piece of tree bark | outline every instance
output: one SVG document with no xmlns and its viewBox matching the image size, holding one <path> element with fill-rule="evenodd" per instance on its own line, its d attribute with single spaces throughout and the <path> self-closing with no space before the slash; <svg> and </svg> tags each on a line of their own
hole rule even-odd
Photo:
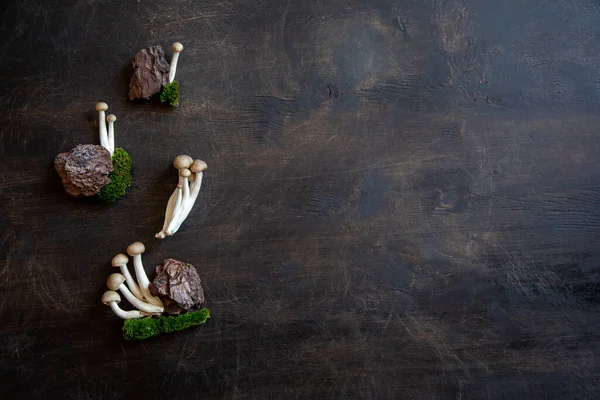
<svg viewBox="0 0 600 400">
<path fill-rule="evenodd" d="M 79 145 L 69 152 L 60 153 L 55 159 L 55 169 L 62 178 L 62 182 L 66 192 L 73 197 L 78 197 L 91 196 L 97 194 L 101 188 L 110 182 L 109 174 L 113 171 L 112 159 L 109 151 L 102 146 L 85 144 L 86 145 Z"/>
<path fill-rule="evenodd" d="M 157 93 L 161 91 L 163 86 L 169 84 L 169 76 L 170 66 L 166 59 L 162 47 L 159 45 L 142 49 L 136 54 L 132 61 L 134 72 L 129 85 L 129 96 L 130 100 L 139 99 L 148 99 Z"/>
<path fill-rule="evenodd" d="M 150 293 L 154 296 L 158 297 L 163 301 L 165 312 L 171 314 L 179 314 L 195 307 L 200 307 L 204 304 L 205 300 L 204 294 L 199 276 L 194 266 L 174 259 L 165 259 L 163 264 L 156 267 L 156 276 L 153 281 L 149 286 Z"/>
</svg>

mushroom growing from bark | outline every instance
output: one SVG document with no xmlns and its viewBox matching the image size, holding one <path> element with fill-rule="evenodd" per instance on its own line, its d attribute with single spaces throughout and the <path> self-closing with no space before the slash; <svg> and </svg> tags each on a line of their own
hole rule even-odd
<svg viewBox="0 0 600 400">
<path fill-rule="evenodd" d="M 113 291 L 107 291 L 102 295 L 102 300 L 103 304 L 109 306 L 116 315 L 121 318 L 126 320 L 131 319 L 135 319 L 145 317 L 151 314 L 137 310 L 127 311 L 121 309 L 118 305 L 121 301 L 121 297 L 117 292 Z"/>
<path fill-rule="evenodd" d="M 112 156 L 114 152 L 114 146 L 112 150 L 111 150 L 108 137 L 108 133 L 106 123 L 105 111 L 108 109 L 108 105 L 104 102 L 100 102 L 96 104 L 95 108 L 99 115 L 99 134 L 100 144 L 109 151 L 111 156 Z"/>
<path fill-rule="evenodd" d="M 180 52 L 184 51 L 183 50 L 183 46 L 180 42 L 176 42 L 172 44 L 172 46 L 173 54 L 170 65 L 169 79 L 169 83 L 173 82 L 175 77 L 177 64 Z"/>
<path fill-rule="evenodd" d="M 152 295 L 149 291 L 148 287 L 150 283 L 149 279 L 148 279 L 143 266 L 141 256 L 145 251 L 145 246 L 140 242 L 135 242 L 128 246 L 127 251 L 128 254 L 133 257 L 134 261 L 134 268 L 136 275 L 138 285 L 145 299 L 150 303 L 154 305 L 162 307 L 163 305 L 160 299 Z"/>
<path fill-rule="evenodd" d="M 164 310 L 162 306 L 156 306 L 139 299 L 135 296 L 129 290 L 124 284 L 126 278 L 121 274 L 115 273 L 111 274 L 107 280 L 107 287 L 111 290 L 116 291 L 120 291 L 125 297 L 133 306 L 141 311 L 155 314 L 160 315 Z"/>
<path fill-rule="evenodd" d="M 147 280 L 141 261 L 141 255 L 145 250 L 145 246 L 139 242 L 135 242 L 128 247 L 127 252 L 134 257 L 134 264 L 138 280 L 137 284 L 127 270 L 128 257 L 123 254 L 119 254 L 113 258 L 112 263 L 114 267 L 120 267 L 126 274 L 113 273 L 109 276 L 106 283 L 109 289 L 102 297 L 102 302 L 111 307 L 117 316 L 126 320 L 123 325 L 123 335 L 126 340 L 141 340 L 164 333 L 168 333 L 185 329 L 205 323 L 211 312 L 206 308 L 202 308 L 204 301 L 204 295 L 196 269 L 193 265 L 169 258 L 156 268 L 157 275 L 151 285 L 151 291 L 155 291 L 161 305 L 154 305 L 150 303 L 153 296 L 144 296 L 148 289 L 146 284 Z M 139 310 L 127 311 L 120 309 L 118 305 L 121 299 L 117 291 L 121 292 L 130 303 Z M 129 288 L 138 287 L 142 294 L 141 298 L 132 293 Z M 169 316 L 164 316 L 164 312 L 179 315 Z M 166 307 L 163 307 L 161 299 L 164 299 Z"/>
<path fill-rule="evenodd" d="M 117 117 L 112 114 L 105 118 L 105 113 L 108 108 L 107 103 L 99 102 L 94 106 L 99 116 L 99 132 L 100 146 L 92 145 L 79 145 L 70 152 L 61 153 L 55 159 L 55 169 L 61 177 L 66 192 L 73 197 L 79 197 L 96 195 L 105 202 L 112 202 L 125 195 L 131 183 L 131 158 L 127 152 L 121 148 L 115 148 L 115 130 L 114 123 Z"/>
<path fill-rule="evenodd" d="M 171 106 L 176 107 L 179 105 L 179 86 L 178 81 L 175 81 L 175 77 L 178 59 L 180 53 L 183 49 L 182 43 L 177 42 L 172 44 L 173 55 L 171 61 L 169 75 L 169 83 L 164 86 L 160 95 L 161 102 L 168 102 Z"/>
<path fill-rule="evenodd" d="M 184 155 L 180 155 L 175 158 L 173 165 L 179 170 L 179 177 L 178 184 L 171 196 L 168 202 L 165 215 L 165 219 L 162 230 L 155 235 L 158 238 L 163 239 L 167 236 L 173 235 L 177 231 L 192 209 L 198 196 L 202 183 L 203 171 L 207 168 L 207 164 L 201 160 L 193 160 L 190 156 Z M 190 176 L 194 176 L 193 182 L 190 181 Z"/>
<path fill-rule="evenodd" d="M 115 122 L 117 118 L 114 114 L 111 114 L 107 116 L 106 120 L 108 123 L 108 139 L 109 151 L 111 152 L 111 156 L 115 155 L 114 154 L 115 149 L 114 130 L 114 122 Z"/>
</svg>

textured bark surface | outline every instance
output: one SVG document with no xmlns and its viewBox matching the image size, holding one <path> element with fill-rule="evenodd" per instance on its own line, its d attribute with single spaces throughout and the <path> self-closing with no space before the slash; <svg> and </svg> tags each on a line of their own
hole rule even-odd
<svg viewBox="0 0 600 400">
<path fill-rule="evenodd" d="M 109 174 L 113 171 L 113 166 L 110 152 L 100 145 L 86 145 L 79 145 L 69 152 L 64 152 L 57 155 L 54 162 L 56 170 L 61 177 L 66 193 L 74 197 L 78 197 L 91 196 L 97 194 L 101 188 L 110 182 Z"/>
<path fill-rule="evenodd" d="M 163 264 L 156 267 L 156 276 L 149 288 L 152 295 L 160 297 L 165 305 L 165 312 L 172 314 L 179 314 L 188 310 L 194 307 L 199 307 L 203 305 L 205 300 L 201 282 L 197 272 L 193 265 L 173 259 L 165 259 Z"/>
<path fill-rule="evenodd" d="M 161 91 L 162 87 L 168 83 L 168 79 L 170 67 L 166 59 L 162 47 L 158 45 L 142 49 L 136 54 L 132 61 L 134 72 L 131 78 L 129 88 L 129 96 L 130 100 L 139 99 L 148 99 L 155 94 Z"/>
</svg>

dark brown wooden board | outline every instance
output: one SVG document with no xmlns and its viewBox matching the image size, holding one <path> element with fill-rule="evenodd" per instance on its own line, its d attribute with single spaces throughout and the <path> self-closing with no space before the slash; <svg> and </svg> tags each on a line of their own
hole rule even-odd
<svg viewBox="0 0 600 400">
<path fill-rule="evenodd" d="M 0 239 L 0 378 L 3 398 L 18 399 L 183 398 L 222 399 L 600 399 L 600 4 L 593 0 L 578 0 L 220 1 L 29 1 L 5 1 L 0 12 L 0 151 Z M 213 316 L 205 326 L 139 343 L 123 342 L 120 322 L 100 300 L 113 256 L 138 239 L 146 244 L 145 264 L 148 272 L 169 256 L 197 265 Z M 95 102 L 105 101 L 116 116 L 116 144 L 132 153 L 135 179 L 129 196 L 110 207 L 65 196 L 52 164 L 54 157 L 80 143 L 98 143 Z M 159 44 L 167 50 L 175 40 L 184 44 L 177 72 L 182 98 L 177 110 L 154 101 L 133 103 L 127 100 L 131 58 L 140 48 Z M 165 206 L 177 179 L 171 160 L 182 153 L 205 160 L 209 166 L 198 203 L 178 233 L 162 241 L 152 237 L 161 227 Z"/>
</svg>

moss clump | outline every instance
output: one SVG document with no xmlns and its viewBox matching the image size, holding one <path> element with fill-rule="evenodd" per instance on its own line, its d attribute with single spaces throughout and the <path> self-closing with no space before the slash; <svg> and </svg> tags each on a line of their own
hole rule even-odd
<svg viewBox="0 0 600 400">
<path fill-rule="evenodd" d="M 125 195 L 128 189 L 131 185 L 131 165 L 132 163 L 130 155 L 122 148 L 116 148 L 112 157 L 113 167 L 113 171 L 109 176 L 111 182 L 103 187 L 98 194 L 98 195 L 104 202 L 111 203 L 115 201 L 119 198 Z"/>
<path fill-rule="evenodd" d="M 179 92 L 178 81 L 174 81 L 164 86 L 160 94 L 160 99 L 162 103 L 168 102 L 171 106 L 176 107 L 179 105 L 179 99 L 180 97 Z"/>
<path fill-rule="evenodd" d="M 126 340 L 143 340 L 164 333 L 169 333 L 185 329 L 205 323 L 210 316 L 209 308 L 202 308 L 202 309 L 184 314 L 173 316 L 164 316 L 157 318 L 132 319 L 124 321 L 123 330 L 123 335 Z"/>
</svg>

